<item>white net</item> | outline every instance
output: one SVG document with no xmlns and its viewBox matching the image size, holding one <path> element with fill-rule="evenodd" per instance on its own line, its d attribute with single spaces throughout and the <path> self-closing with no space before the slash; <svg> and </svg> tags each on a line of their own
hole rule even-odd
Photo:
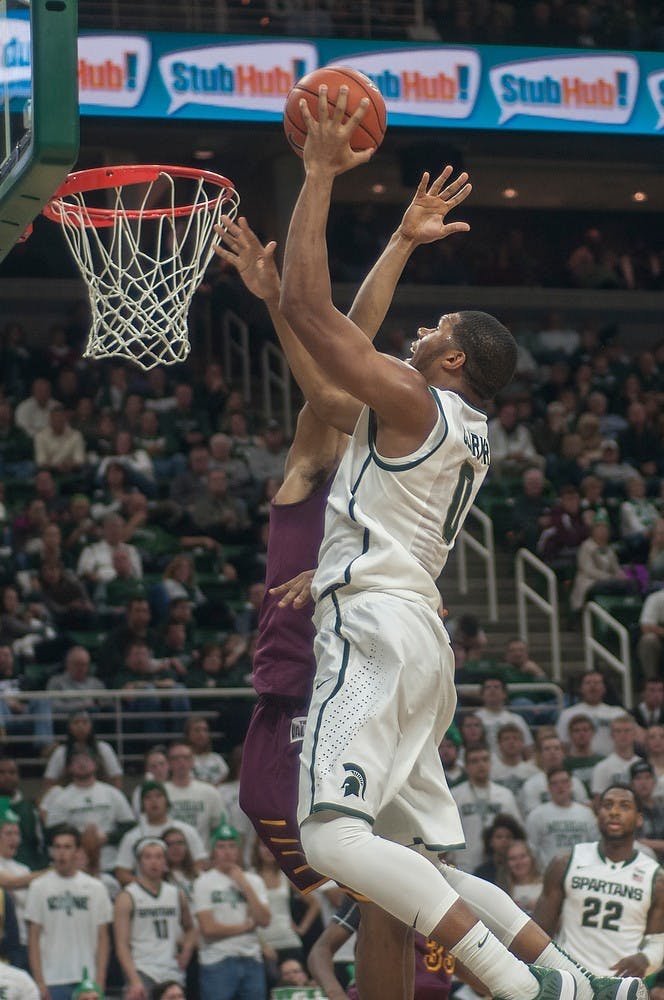
<svg viewBox="0 0 664 1000">
<path fill-rule="evenodd" d="M 221 186 L 204 175 L 183 178 L 171 175 L 165 168 L 152 180 L 107 188 L 104 195 L 111 203 L 104 210 L 104 223 L 99 222 L 100 211 L 90 204 L 91 192 L 68 192 L 50 202 L 50 216 L 59 221 L 89 291 L 93 320 L 84 356 L 95 358 L 125 358 L 148 370 L 158 365 L 184 361 L 191 350 L 187 318 L 193 295 L 200 284 L 220 239 L 214 231 L 223 214 L 235 218 L 240 199 L 232 185 Z M 128 208 L 124 201 L 133 202 L 137 207 Z"/>
</svg>

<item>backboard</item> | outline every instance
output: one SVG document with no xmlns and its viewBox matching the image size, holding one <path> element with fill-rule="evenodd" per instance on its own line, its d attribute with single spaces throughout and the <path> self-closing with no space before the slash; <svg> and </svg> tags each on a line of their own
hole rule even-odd
<svg viewBox="0 0 664 1000">
<path fill-rule="evenodd" d="M 0 0 L 0 262 L 22 235 L 72 167 L 78 154 L 77 9 L 77 0 Z"/>
</svg>

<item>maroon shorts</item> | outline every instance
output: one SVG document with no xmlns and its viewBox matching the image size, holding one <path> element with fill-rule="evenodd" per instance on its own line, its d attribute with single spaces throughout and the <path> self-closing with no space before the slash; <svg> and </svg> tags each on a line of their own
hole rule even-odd
<svg viewBox="0 0 664 1000">
<path fill-rule="evenodd" d="M 326 882 L 326 878 L 315 871 L 307 864 L 302 847 L 297 820 L 297 808 L 300 756 L 307 705 L 290 699 L 267 695 L 260 695 L 252 715 L 244 744 L 240 777 L 239 803 L 241 808 L 251 820 L 261 841 L 272 851 L 282 871 L 300 891 L 306 893 Z"/>
</svg>

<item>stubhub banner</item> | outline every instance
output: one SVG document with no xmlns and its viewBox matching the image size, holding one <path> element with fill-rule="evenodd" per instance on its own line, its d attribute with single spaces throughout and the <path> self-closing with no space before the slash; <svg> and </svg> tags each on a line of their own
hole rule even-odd
<svg viewBox="0 0 664 1000">
<path fill-rule="evenodd" d="M 664 134 L 664 53 L 593 52 L 574 50 L 489 46 L 458 47 L 426 44 L 304 39 L 258 39 L 242 36 L 101 33 L 83 32 L 79 39 L 79 79 L 82 114 L 149 118 L 280 122 L 285 98 L 295 81 L 316 67 L 335 63 L 357 68 L 372 78 L 385 98 L 390 126 L 600 132 L 618 134 Z M 30 56 L 28 23 L 11 18 L 0 19 L 0 81 L 13 97 L 30 85 Z"/>
</svg>

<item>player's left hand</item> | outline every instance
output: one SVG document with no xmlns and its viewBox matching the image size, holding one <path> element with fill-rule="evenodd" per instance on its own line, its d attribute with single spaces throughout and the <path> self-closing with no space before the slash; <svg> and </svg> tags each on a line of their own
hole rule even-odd
<svg viewBox="0 0 664 1000">
<path fill-rule="evenodd" d="M 468 181 L 468 173 L 461 172 L 451 183 L 446 184 L 453 172 L 453 167 L 448 165 L 430 185 L 430 173 L 424 173 L 413 198 L 403 217 L 398 230 L 400 235 L 418 245 L 438 241 L 454 233 L 470 231 L 470 225 L 465 222 L 445 223 L 448 213 L 466 200 L 472 190 L 472 186 Z"/>
<path fill-rule="evenodd" d="M 304 147 L 303 158 L 307 174 L 327 174 L 334 177 L 368 161 L 375 152 L 374 147 L 358 151 L 351 149 L 350 141 L 356 127 L 364 116 L 369 105 L 369 99 L 364 97 L 350 118 L 344 121 L 348 97 L 348 86 L 342 85 L 339 89 L 334 110 L 330 116 L 327 97 L 328 89 L 324 84 L 319 87 L 318 104 L 318 119 L 314 118 L 305 100 L 300 100 L 300 108 L 307 131 Z"/>
<path fill-rule="evenodd" d="M 277 244 L 273 240 L 264 247 L 248 224 L 246 218 L 241 217 L 235 222 L 228 216 L 221 216 L 222 224 L 214 227 L 217 234 L 223 241 L 223 245 L 214 245 L 214 251 L 221 259 L 235 267 L 244 284 L 251 293 L 263 300 L 278 300 L 280 295 L 280 279 L 274 258 L 274 253 Z"/>
<path fill-rule="evenodd" d="M 276 587 L 270 588 L 270 594 L 281 597 L 278 603 L 278 607 L 286 607 L 292 604 L 293 610 L 298 610 L 305 606 L 311 599 L 311 583 L 315 571 L 313 570 L 304 571 L 285 583 Z"/>
<path fill-rule="evenodd" d="M 610 967 L 616 976 L 621 977 L 633 977 L 644 978 L 648 964 L 646 956 L 640 953 L 636 953 L 622 958 L 616 963 Z"/>
</svg>

